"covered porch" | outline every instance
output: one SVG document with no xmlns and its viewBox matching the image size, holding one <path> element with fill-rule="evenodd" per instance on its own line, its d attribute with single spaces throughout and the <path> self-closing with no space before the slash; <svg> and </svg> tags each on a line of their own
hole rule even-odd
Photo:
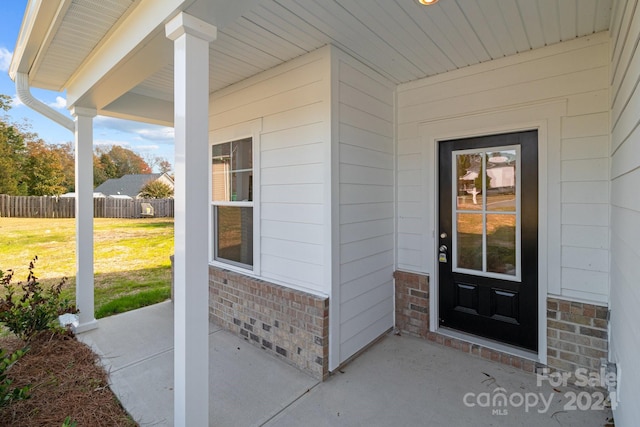
<svg viewBox="0 0 640 427">
<path fill-rule="evenodd" d="M 408 416 L 407 425 L 433 416 L 433 425 L 455 416 L 456 424 L 501 422 L 500 412 L 484 415 L 458 404 L 466 392 L 483 393 L 489 383 L 518 391 L 527 377 L 535 389 L 535 377 L 498 367 L 508 377 L 500 378 L 477 358 L 445 353 L 425 342 L 387 335 L 392 327 L 424 338 L 451 336 L 451 330 L 473 334 L 473 345 L 492 339 L 491 348 L 569 373 L 585 368 L 595 373 L 605 358 L 621 378 L 616 415 L 619 425 L 632 425 L 638 411 L 631 396 L 638 395 L 638 276 L 640 208 L 633 193 L 640 179 L 638 0 L 441 1 L 427 8 L 412 0 L 377 1 L 251 0 L 110 0 L 102 4 L 89 0 L 30 0 L 10 71 L 22 100 L 76 134 L 77 301 L 81 312 L 78 330 L 95 339 L 104 355 L 137 353 L 109 337 L 130 340 L 150 352 L 111 370 L 124 381 L 155 369 L 174 375 L 163 383 L 168 394 L 149 394 L 147 380 L 131 384 L 146 387 L 134 399 L 158 399 L 164 412 L 174 396 L 174 425 L 201 425 L 233 413 L 232 407 L 218 408 L 216 389 L 232 394 L 233 377 L 222 386 L 215 381 L 235 371 L 216 365 L 216 339 L 227 334 L 208 325 L 208 318 L 218 321 L 270 358 L 282 356 L 328 380 L 326 384 L 308 383 L 270 403 L 252 423 L 301 424 L 295 420 L 342 423 L 351 408 L 360 408 L 352 423 L 364 417 Z M 160 124 L 175 128 L 175 313 L 167 313 L 161 325 L 132 339 L 146 321 L 136 315 L 114 334 L 109 333 L 111 318 L 99 327 L 93 316 L 92 144 L 95 115 Z M 476 235 L 480 263 L 473 268 L 458 263 L 456 231 L 445 222 L 462 223 L 466 209 L 447 211 L 457 186 L 447 184 L 454 152 L 482 156 L 527 145 L 514 142 L 458 148 L 440 159 L 443 142 L 535 131 L 535 147 L 522 161 L 532 165 L 529 194 L 536 205 L 521 206 L 517 189 L 513 211 L 509 210 L 509 260 L 503 270 L 487 270 L 487 223 L 465 234 Z M 74 120 L 57 115 L 29 95 L 30 87 L 64 91 Z M 264 369 L 251 376 L 243 393 L 272 395 L 288 388 L 269 385 Z M 446 282 L 454 270 L 488 284 Z M 545 425 L 530 410 L 519 424 Z M 384 339 L 352 363 L 348 361 L 380 337 Z M 452 324 L 451 312 L 476 315 Z M 505 289 L 504 278 L 523 287 Z M 362 377 L 347 377 L 362 364 Z M 259 365 L 248 361 L 241 375 Z M 531 275 L 523 279 L 523 258 Z M 476 219 L 495 215 L 487 208 Z M 526 345 L 511 338 L 527 336 Z M 456 298 L 443 298 L 454 289 Z"/>
<path fill-rule="evenodd" d="M 412 337 L 388 334 L 350 363 L 323 382 L 300 371 L 210 322 L 209 327 L 209 426 L 329 426 L 394 425 L 465 426 L 490 425 L 535 426 L 579 425 L 585 427 L 605 425 L 611 416 L 611 410 L 571 410 L 571 393 L 596 393 L 563 386 L 552 387 L 546 379 L 538 387 L 536 375 Z M 79 339 L 96 349 L 110 374 L 111 385 L 124 407 L 141 426 L 169 426 L 173 420 L 173 306 L 170 301 L 103 319 L 100 328 L 79 334 Z M 494 398 L 503 392 L 507 401 Z"/>
</svg>

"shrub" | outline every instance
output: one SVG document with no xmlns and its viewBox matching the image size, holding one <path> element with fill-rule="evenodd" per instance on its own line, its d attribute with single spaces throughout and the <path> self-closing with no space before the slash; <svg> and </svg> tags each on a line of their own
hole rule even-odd
<svg viewBox="0 0 640 427">
<path fill-rule="evenodd" d="M 172 198 L 174 195 L 174 190 L 168 185 L 160 181 L 157 180 L 146 183 L 142 188 L 139 197 L 147 199 L 163 199 Z"/>
<path fill-rule="evenodd" d="M 62 288 L 66 282 L 66 278 L 62 279 L 57 285 L 53 285 L 49 288 L 43 288 L 38 281 L 33 271 L 37 256 L 29 264 L 29 272 L 26 282 L 20 282 L 16 285 L 12 284 L 13 276 L 13 270 L 8 270 L 6 275 L 0 271 L 0 283 L 4 290 L 4 295 L 0 296 L 0 320 L 10 331 L 23 340 L 28 341 L 40 332 L 48 330 L 58 331 L 62 330 L 58 322 L 58 316 L 65 313 L 78 313 L 76 307 L 67 299 L 62 298 L 61 293 Z"/>
<path fill-rule="evenodd" d="M 0 408 L 8 405 L 14 401 L 21 400 L 28 398 L 29 386 L 25 386 L 21 388 L 11 388 L 12 381 L 7 376 L 7 372 L 11 366 L 25 354 L 26 350 L 18 350 L 8 355 L 4 349 L 0 349 Z"/>
</svg>

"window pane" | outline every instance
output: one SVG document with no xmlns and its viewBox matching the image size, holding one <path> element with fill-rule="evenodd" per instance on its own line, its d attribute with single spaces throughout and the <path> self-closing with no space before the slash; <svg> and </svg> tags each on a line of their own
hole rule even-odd
<svg viewBox="0 0 640 427">
<path fill-rule="evenodd" d="M 474 153 L 472 154 L 462 154 L 456 155 L 457 198 L 457 210 L 479 210 L 483 209 L 482 180 L 482 153 Z"/>
<path fill-rule="evenodd" d="M 221 144 L 214 145 L 212 149 L 212 201 L 252 201 L 253 180 L 252 161 L 252 138 L 245 139 Z"/>
<path fill-rule="evenodd" d="M 487 214 L 487 271 L 490 272 L 512 275 L 516 276 L 516 216 L 509 214 Z"/>
<path fill-rule="evenodd" d="M 232 191 L 231 194 L 231 201 L 252 201 L 252 191 L 253 175 L 251 171 L 246 171 L 244 172 L 236 172 L 232 173 L 231 180 Z"/>
<path fill-rule="evenodd" d="M 229 170 L 230 170 L 229 159 L 228 157 L 214 157 L 212 161 L 212 201 L 227 201 L 231 200 L 231 186 Z"/>
<path fill-rule="evenodd" d="M 487 191 L 487 210 L 516 212 L 516 150 L 503 150 L 505 151 L 491 152 L 487 153 Z"/>
<path fill-rule="evenodd" d="M 483 270 L 483 214 L 480 213 L 474 214 L 458 214 L 457 217 L 457 267 L 462 268 L 481 271 Z"/>
<path fill-rule="evenodd" d="M 245 139 L 231 142 L 231 146 L 232 150 L 231 154 L 232 160 L 232 166 L 234 171 L 250 169 L 252 168 L 252 138 L 247 138 Z"/>
<path fill-rule="evenodd" d="M 227 201 L 231 200 L 231 184 L 230 179 L 231 161 L 231 157 L 230 153 L 231 143 L 225 143 L 221 144 L 215 145 L 212 148 L 212 201 Z"/>
<path fill-rule="evenodd" d="M 230 153 L 231 143 L 221 143 L 223 144 L 218 144 L 213 146 L 212 149 L 212 155 L 214 159 L 217 158 L 223 158 L 230 159 Z"/>
<path fill-rule="evenodd" d="M 246 265 L 253 265 L 253 207 L 238 207 L 216 206 L 216 229 L 218 234 L 217 239 L 217 246 L 215 249 L 216 259 L 221 260 L 227 260 Z"/>
</svg>

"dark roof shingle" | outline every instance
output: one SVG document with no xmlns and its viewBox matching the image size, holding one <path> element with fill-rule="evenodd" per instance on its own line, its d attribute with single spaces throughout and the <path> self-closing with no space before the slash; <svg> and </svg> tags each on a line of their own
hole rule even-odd
<svg viewBox="0 0 640 427">
<path fill-rule="evenodd" d="M 94 189 L 95 192 L 100 192 L 108 196 L 115 195 L 126 195 L 135 198 L 141 191 L 144 185 L 159 178 L 164 174 L 161 173 L 157 173 L 153 174 L 137 174 L 125 175 L 121 178 L 109 179 Z"/>
</svg>

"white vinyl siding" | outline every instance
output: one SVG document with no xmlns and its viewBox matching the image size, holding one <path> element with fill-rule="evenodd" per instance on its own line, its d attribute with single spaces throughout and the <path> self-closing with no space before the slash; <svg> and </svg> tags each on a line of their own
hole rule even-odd
<svg viewBox="0 0 640 427">
<path fill-rule="evenodd" d="M 542 103 L 565 102 L 567 113 L 556 118 L 561 123 L 558 138 L 550 140 L 549 157 L 559 161 L 559 177 L 548 175 L 549 206 L 547 214 L 549 223 L 559 222 L 557 233 L 549 232 L 548 246 L 543 253 L 555 253 L 561 260 L 550 263 L 548 288 L 551 294 L 599 303 L 608 303 L 608 247 L 606 237 L 609 224 L 608 211 L 609 192 L 608 187 L 609 165 L 606 149 L 609 142 L 608 99 L 609 53 L 608 32 L 594 35 L 481 64 L 419 81 L 401 85 L 398 89 L 398 226 L 398 269 L 431 274 L 435 217 L 433 173 L 426 165 L 433 164 L 434 147 L 424 148 L 418 127 L 425 123 L 475 117 L 479 114 L 533 107 Z M 577 230 L 593 232 L 591 236 L 577 236 Z M 540 158 L 540 165 L 545 171 L 547 159 Z M 479 126 L 478 133 L 486 131 Z"/>
<path fill-rule="evenodd" d="M 590 227 L 590 231 L 598 230 L 593 235 L 592 241 L 583 246 L 579 245 L 569 236 L 562 234 L 561 260 L 562 296 L 608 303 L 609 265 L 609 248 L 594 248 L 597 236 L 609 227 L 609 157 L 602 151 L 609 141 L 609 111 L 597 111 L 603 107 L 598 101 L 590 111 L 587 106 L 592 99 L 581 96 L 580 100 L 588 104 L 581 107 L 580 115 L 563 117 L 562 122 L 561 173 L 562 227 Z"/>
<path fill-rule="evenodd" d="M 325 176 L 327 146 L 330 142 L 330 117 L 327 106 L 330 94 L 330 77 L 328 73 L 329 50 L 325 48 L 304 56 L 213 94 L 210 103 L 210 127 L 213 133 L 237 127 L 254 120 L 261 120 L 258 158 L 259 170 L 253 171 L 258 176 L 259 188 L 254 189 L 259 205 L 258 214 L 254 215 L 254 223 L 259 231 L 259 270 L 257 275 L 267 280 L 310 292 L 329 295 L 330 284 L 325 271 L 327 261 L 322 250 L 330 241 L 325 218 L 324 195 L 330 188 Z"/>
<path fill-rule="evenodd" d="M 216 93 L 211 98 L 210 124 L 213 135 L 230 134 L 248 122 L 261 120 L 254 171 L 259 187 L 254 198 L 260 214 L 253 215 L 259 229 L 259 269 L 255 273 L 258 277 L 301 290 L 330 295 L 330 370 L 336 367 L 393 326 L 394 216 L 395 183 L 394 162 L 394 85 L 345 53 L 334 47 L 326 47 Z"/>
<path fill-rule="evenodd" d="M 637 192 L 640 187 L 640 77 L 640 15 L 637 10 L 640 6 L 637 0 L 617 0 L 612 15 L 611 36 L 612 40 L 611 71 L 611 127 L 612 137 L 610 149 L 611 163 L 611 280 L 610 359 L 621 366 L 622 377 L 619 381 L 619 403 L 614 413 L 616 425 L 625 426 L 636 425 L 640 416 L 640 407 L 636 403 L 640 392 L 638 356 L 640 352 L 640 288 L 638 284 L 640 272 L 640 196 Z"/>
<path fill-rule="evenodd" d="M 337 49 L 334 58 L 338 81 L 336 85 L 338 157 L 339 227 L 339 281 L 336 293 L 339 297 L 339 363 L 343 362 L 383 333 L 393 326 L 394 217 L 394 87 L 383 78 Z"/>
</svg>

